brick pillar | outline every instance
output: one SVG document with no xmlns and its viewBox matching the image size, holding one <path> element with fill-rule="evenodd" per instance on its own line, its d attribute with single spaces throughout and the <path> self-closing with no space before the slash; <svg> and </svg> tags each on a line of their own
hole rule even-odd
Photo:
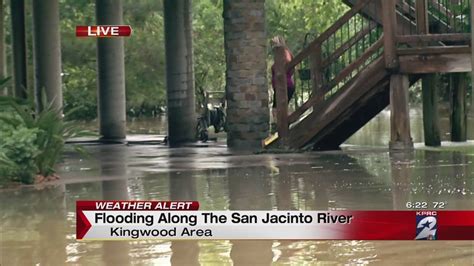
<svg viewBox="0 0 474 266">
<path fill-rule="evenodd" d="M 257 149 L 261 147 L 261 141 L 268 136 L 269 126 L 269 101 L 267 80 L 266 76 L 267 70 L 266 57 L 267 55 L 264 0 L 224 0 L 224 21 L 226 64 L 226 86 L 227 106 L 228 146 L 232 148 L 247 149 Z"/>
</svg>

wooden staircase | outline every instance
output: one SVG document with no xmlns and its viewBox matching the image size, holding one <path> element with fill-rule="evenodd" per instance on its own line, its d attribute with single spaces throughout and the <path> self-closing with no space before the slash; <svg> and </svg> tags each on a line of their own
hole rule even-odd
<svg viewBox="0 0 474 266">
<path fill-rule="evenodd" d="M 462 72 L 471 71 L 469 25 L 462 24 L 467 20 L 455 6 L 469 5 L 469 0 L 450 0 L 449 6 L 433 0 L 342 0 L 352 8 L 338 20 L 327 30 L 317 37 L 288 64 L 284 62 L 284 47 L 275 47 L 275 70 L 278 123 L 278 135 L 264 141 L 264 147 L 269 148 L 278 146 L 295 149 L 308 149 L 327 150 L 336 149 L 347 139 L 390 104 L 390 83 L 394 74 L 407 76 L 411 85 L 420 78 L 420 74 L 444 72 Z M 288 116 L 286 71 L 295 67 L 299 70 L 304 60 L 309 61 L 311 77 L 311 90 L 305 94 L 304 101 L 297 105 L 295 111 Z"/>
</svg>

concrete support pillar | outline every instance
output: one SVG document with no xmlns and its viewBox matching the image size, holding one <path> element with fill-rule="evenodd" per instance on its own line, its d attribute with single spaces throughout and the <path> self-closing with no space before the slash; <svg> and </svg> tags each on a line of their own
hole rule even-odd
<svg viewBox="0 0 474 266">
<path fill-rule="evenodd" d="M 11 0 L 10 3 L 11 12 L 12 34 L 11 38 L 12 38 L 13 67 L 13 76 L 14 78 L 13 93 L 15 97 L 26 99 L 27 97 L 27 65 L 26 50 L 25 27 L 24 0 Z"/>
<path fill-rule="evenodd" d="M 267 53 L 267 42 L 265 26 L 265 0 L 224 0 L 224 18 L 226 69 L 226 88 L 227 106 L 228 146 L 233 148 L 248 149 L 257 149 L 261 147 L 261 141 L 269 135 L 269 104 L 266 61 Z"/>
<path fill-rule="evenodd" d="M 451 140 L 457 142 L 463 142 L 467 140 L 467 80 L 466 74 L 462 73 L 454 73 L 456 74 L 451 74 L 450 89 L 452 99 L 451 100 Z"/>
<path fill-rule="evenodd" d="M 4 19 L 4 14 L 5 16 L 4 8 L 4 4 L 3 0 L 0 0 L 0 80 L 1 80 L 5 79 L 7 75 L 6 71 L 5 44 L 5 34 L 4 28 L 5 30 Z M 0 91 L 0 94 L 7 95 L 8 95 L 8 90 L 6 86 L 3 91 Z"/>
<path fill-rule="evenodd" d="M 44 92 L 48 103 L 54 103 L 51 105 L 59 111 L 62 107 L 63 102 L 61 82 L 61 48 L 59 22 L 59 0 L 33 0 L 33 35 L 34 39 L 33 43 L 35 79 L 35 98 L 37 106 L 37 110 L 42 110 L 44 106 L 42 101 Z"/>
<path fill-rule="evenodd" d="M 472 74 L 471 81 L 471 86 L 472 90 L 471 95 L 471 114 L 474 114 L 474 71 L 472 71 L 474 68 L 474 45 L 471 45 L 471 66 L 472 64 L 471 71 L 471 76 Z M 471 43 L 474 39 L 474 3 L 473 5 L 471 0 L 471 4 L 471 28 Z"/>
<path fill-rule="evenodd" d="M 176 146 L 185 143 L 194 142 L 196 139 L 196 120 L 193 58 L 192 29 L 192 0 L 164 0 L 165 34 L 166 58 L 167 101 L 168 115 L 168 130 L 169 142 L 171 146 Z"/>
<path fill-rule="evenodd" d="M 430 74 L 422 77 L 422 87 L 423 109 L 423 118 L 424 134 L 425 146 L 440 146 L 441 142 L 439 120 L 438 108 L 439 94 L 439 89 L 437 85 L 438 77 L 436 74 Z"/>
<path fill-rule="evenodd" d="M 390 149 L 395 150 L 413 149 L 413 144 L 410 131 L 409 106 L 409 99 L 408 95 L 409 83 L 408 75 L 392 74 L 390 82 L 390 95 L 391 117 L 391 134 Z"/>
<path fill-rule="evenodd" d="M 108 141 L 124 140 L 126 136 L 126 105 L 125 82 L 124 45 L 123 38 L 98 38 L 97 42 L 98 104 L 99 128 L 103 140 Z M 123 25 L 123 5 L 122 0 L 96 0 L 96 19 L 97 25 Z"/>
</svg>

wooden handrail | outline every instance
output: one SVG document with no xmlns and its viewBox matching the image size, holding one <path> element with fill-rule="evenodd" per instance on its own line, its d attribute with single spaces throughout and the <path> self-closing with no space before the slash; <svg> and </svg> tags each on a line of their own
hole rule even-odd
<svg viewBox="0 0 474 266">
<path fill-rule="evenodd" d="M 333 61 L 340 57 L 346 50 L 354 45 L 360 40 L 363 38 L 375 28 L 376 28 L 377 24 L 374 22 L 369 22 L 369 26 L 365 28 L 360 31 L 354 36 L 343 44 L 324 60 L 323 60 L 321 68 L 325 68 L 326 67 Z"/>
<path fill-rule="evenodd" d="M 326 86 L 323 90 L 326 92 L 330 90 L 349 75 L 356 69 L 359 67 L 371 56 L 379 49 L 383 46 L 383 37 L 380 37 L 378 41 L 377 41 L 370 47 L 357 59 L 342 70 L 339 75 L 335 77 L 331 83 Z M 312 95 L 301 107 L 297 109 L 290 115 L 288 119 L 288 123 L 291 124 L 297 121 L 299 117 L 318 102 L 320 95 Z"/>
<path fill-rule="evenodd" d="M 353 71 L 359 67 L 371 56 L 378 50 L 383 47 L 384 43 L 384 37 L 381 37 L 373 44 L 361 55 L 353 62 L 347 66 L 341 71 L 339 73 L 331 82 L 325 89 L 325 91 L 329 91 L 330 90 L 339 83 L 349 76 Z"/>
<path fill-rule="evenodd" d="M 350 20 L 354 16 L 359 13 L 360 10 L 368 4 L 372 0 L 359 0 L 356 5 L 347 12 L 333 24 L 324 32 L 320 35 L 298 54 L 294 57 L 292 61 L 287 64 L 287 70 L 292 69 L 297 65 L 301 63 L 304 59 L 308 57 L 311 53 L 318 45 L 322 45 L 323 42 L 340 29 L 340 27 Z"/>
</svg>

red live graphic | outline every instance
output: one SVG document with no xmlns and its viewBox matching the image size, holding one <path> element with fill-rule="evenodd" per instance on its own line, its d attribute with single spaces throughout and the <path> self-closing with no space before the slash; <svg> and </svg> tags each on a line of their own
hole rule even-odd
<svg viewBox="0 0 474 266">
<path fill-rule="evenodd" d="M 131 36 L 132 32 L 131 26 L 127 25 L 96 25 L 94 26 L 76 26 L 76 37 L 94 37 L 98 38 L 119 37 L 127 37 Z"/>
</svg>

